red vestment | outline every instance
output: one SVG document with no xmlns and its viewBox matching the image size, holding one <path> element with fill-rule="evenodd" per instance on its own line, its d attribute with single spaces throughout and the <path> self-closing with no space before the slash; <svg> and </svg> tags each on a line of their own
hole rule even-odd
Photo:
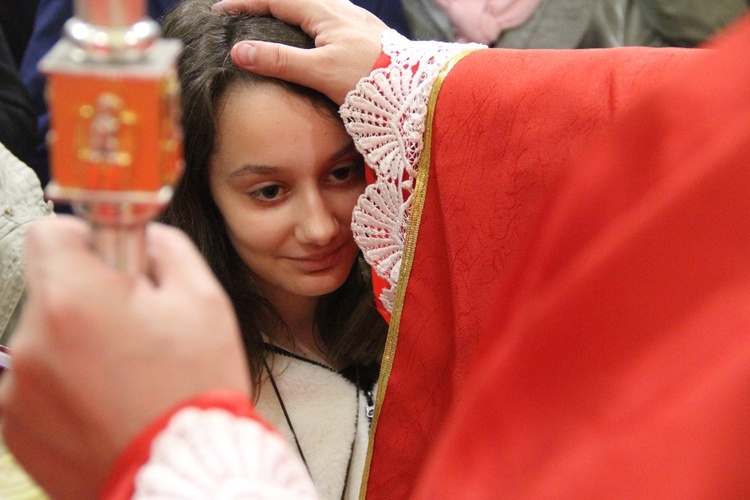
<svg viewBox="0 0 750 500">
<path fill-rule="evenodd" d="M 413 262 L 397 327 L 398 343 L 376 431 L 368 484 L 369 498 L 419 498 L 596 497 L 731 497 L 750 492 L 750 281 L 750 69 L 746 50 L 750 43 L 750 22 L 746 20 L 717 52 L 626 49 L 621 51 L 496 53 L 480 51 L 463 58 L 445 78 L 434 113 L 430 171 Z"/>
</svg>

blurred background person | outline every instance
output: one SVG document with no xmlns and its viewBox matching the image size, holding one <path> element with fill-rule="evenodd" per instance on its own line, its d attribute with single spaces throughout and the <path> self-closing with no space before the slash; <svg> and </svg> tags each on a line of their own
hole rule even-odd
<svg viewBox="0 0 750 500">
<path fill-rule="evenodd" d="M 38 141 L 38 137 L 35 118 L 31 105 L 29 96 L 19 76 L 17 68 L 2 28 L 0 26 L 0 142 L 17 157 L 24 161 L 28 161 Z"/>
<path fill-rule="evenodd" d="M 482 43 L 501 48 L 587 48 L 630 46 L 671 46 L 692 47 L 699 44 L 726 26 L 748 9 L 746 0 L 718 0 L 710 2 L 702 0 L 434 0 L 402 0 L 415 40 L 465 41 Z"/>
<path fill-rule="evenodd" d="M 45 202 L 40 183 L 33 171 L 18 159 L 0 142 L 0 345 L 6 345 L 18 322 L 24 298 L 24 282 L 23 249 L 26 232 L 33 221 L 52 216 L 52 207 L 50 203 Z M 19 467 L 0 438 L 0 498 L 6 500 L 33 500 L 47 498 L 44 494 Z"/>
<path fill-rule="evenodd" d="M 0 0 L 0 26 L 5 33 L 9 48 L 17 67 L 20 67 L 21 61 L 27 44 L 32 32 L 34 23 L 38 0 Z"/>
</svg>

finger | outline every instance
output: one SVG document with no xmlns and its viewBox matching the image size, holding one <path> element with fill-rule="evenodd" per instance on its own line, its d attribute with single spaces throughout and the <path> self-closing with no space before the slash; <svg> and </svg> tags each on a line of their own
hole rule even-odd
<svg viewBox="0 0 750 500">
<path fill-rule="evenodd" d="M 203 287 L 207 283 L 215 283 L 212 271 L 190 239 L 181 231 L 176 228 L 157 223 L 151 223 L 147 229 L 147 251 L 149 259 L 149 272 L 157 287 L 177 287 L 177 289 L 192 289 L 196 287 Z"/>
<path fill-rule="evenodd" d="M 302 25 L 304 21 L 316 12 L 319 8 L 316 2 L 310 1 L 301 2 L 297 1 L 275 0 L 223 0 L 212 5 L 212 10 L 217 11 L 231 13 L 238 13 L 242 12 L 257 15 L 265 15 L 270 14 L 274 17 L 290 24 L 297 25 Z"/>
<path fill-rule="evenodd" d="M 88 268 L 96 258 L 90 246 L 88 228 L 84 222 L 71 216 L 60 216 L 52 219 L 46 219 L 35 222 L 30 226 L 25 239 L 24 262 L 27 287 L 31 291 L 49 273 L 53 270 L 75 269 Z"/>
<path fill-rule="evenodd" d="M 239 67 L 256 74 L 282 79 L 290 82 L 317 89 L 320 80 L 315 62 L 315 54 L 310 50 L 273 43 L 257 41 L 244 41 L 236 44 L 231 51 L 232 61 Z"/>
<path fill-rule="evenodd" d="M 32 270 L 38 265 L 43 264 L 47 258 L 54 258 L 71 253 L 77 253 L 83 250 L 90 252 L 88 236 L 88 229 L 85 223 L 81 220 L 71 216 L 62 215 L 55 218 L 42 219 L 31 224 L 26 235 L 25 250 L 27 271 Z"/>
<path fill-rule="evenodd" d="M 27 289 L 32 296 L 42 284 L 55 285 L 47 290 L 52 291 L 67 287 L 77 290 L 84 290 L 93 283 L 101 283 L 103 279 L 119 281 L 126 276 L 106 265 L 96 253 L 90 242 L 90 232 L 88 226 L 81 220 L 71 216 L 60 216 L 55 218 L 36 222 L 30 227 L 26 237 L 24 261 Z M 74 272 L 85 268 L 85 273 Z M 65 293 L 60 297 L 64 298 Z"/>
<path fill-rule="evenodd" d="M 361 28 L 366 31 L 374 27 L 386 28 L 382 21 L 371 12 L 346 0 L 224 0 L 213 5 L 212 10 L 234 14 L 241 13 L 246 13 L 258 15 L 265 15 L 269 14 L 278 19 L 292 25 L 298 26 L 310 36 L 316 40 L 316 45 L 321 46 L 318 36 L 334 27 L 342 27 Z"/>
</svg>

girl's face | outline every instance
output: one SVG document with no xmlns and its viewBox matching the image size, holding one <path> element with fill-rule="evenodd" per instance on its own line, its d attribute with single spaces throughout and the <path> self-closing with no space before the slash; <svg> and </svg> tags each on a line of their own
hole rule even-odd
<svg viewBox="0 0 750 500">
<path fill-rule="evenodd" d="M 231 242 L 252 273 L 262 292 L 276 307 L 329 293 L 340 287 L 349 274 L 358 252 L 350 227 L 353 208 L 365 185 L 362 160 L 356 151 L 340 120 L 313 106 L 306 100 L 272 83 L 247 87 L 240 83 L 228 88 L 217 119 L 217 142 L 209 172 L 211 193 L 225 221 Z"/>
</svg>

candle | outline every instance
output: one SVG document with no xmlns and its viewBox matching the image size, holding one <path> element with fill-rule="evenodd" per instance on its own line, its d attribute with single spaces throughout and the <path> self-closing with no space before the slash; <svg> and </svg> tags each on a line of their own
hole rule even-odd
<svg viewBox="0 0 750 500">
<path fill-rule="evenodd" d="M 75 213 L 88 220 L 92 229 L 92 243 L 104 260 L 116 267 L 131 273 L 145 272 L 145 225 L 171 200 L 172 190 L 183 170 L 179 99 L 176 64 L 181 48 L 179 41 L 158 38 L 159 26 L 145 16 L 143 1 L 79 0 L 75 4 L 75 15 L 65 25 L 65 35 L 40 62 L 40 70 L 47 74 L 51 130 L 48 138 L 51 154 L 51 181 L 45 190 L 48 197 L 58 203 L 70 203 Z"/>
</svg>

